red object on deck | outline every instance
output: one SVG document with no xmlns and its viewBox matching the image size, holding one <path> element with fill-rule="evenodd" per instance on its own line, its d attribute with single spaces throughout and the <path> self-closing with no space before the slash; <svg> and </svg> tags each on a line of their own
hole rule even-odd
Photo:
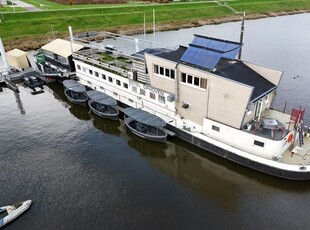
<svg viewBox="0 0 310 230">
<path fill-rule="evenodd" d="M 292 109 L 290 120 L 291 118 L 292 122 L 293 120 L 295 124 L 294 125 L 296 128 L 297 123 L 303 119 L 304 115 L 305 109 L 301 110 L 303 109 Z"/>
</svg>

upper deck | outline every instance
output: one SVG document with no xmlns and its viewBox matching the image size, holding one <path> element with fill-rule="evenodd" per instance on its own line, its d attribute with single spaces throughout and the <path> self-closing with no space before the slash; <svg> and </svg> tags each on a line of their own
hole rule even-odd
<svg viewBox="0 0 310 230">
<path fill-rule="evenodd" d="M 124 56 L 119 54 L 115 54 L 111 53 L 109 54 L 99 49 L 89 48 L 90 49 L 86 49 L 78 51 L 72 54 L 74 59 L 82 61 L 86 63 L 108 71 L 117 74 L 126 78 L 129 78 L 129 72 L 133 71 L 132 70 L 132 59 L 134 58 Z"/>
</svg>

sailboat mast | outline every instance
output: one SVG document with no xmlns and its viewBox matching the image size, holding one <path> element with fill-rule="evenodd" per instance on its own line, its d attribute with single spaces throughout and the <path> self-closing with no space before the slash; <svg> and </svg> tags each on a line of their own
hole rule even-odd
<svg viewBox="0 0 310 230">
<path fill-rule="evenodd" d="M 244 28 L 245 14 L 245 12 L 243 12 L 243 17 L 241 25 L 240 41 L 241 46 L 240 49 L 238 56 L 239 61 L 241 59 L 242 49 L 243 40 Z"/>
</svg>

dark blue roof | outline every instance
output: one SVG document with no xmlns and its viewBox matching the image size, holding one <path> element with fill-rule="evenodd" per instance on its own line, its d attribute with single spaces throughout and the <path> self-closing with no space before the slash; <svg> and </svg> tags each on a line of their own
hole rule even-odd
<svg viewBox="0 0 310 230">
<path fill-rule="evenodd" d="M 181 57 L 182 57 L 184 53 L 187 49 L 187 47 L 181 46 L 179 46 L 177 50 L 168 50 L 168 51 L 157 54 L 156 55 L 156 56 L 165 58 L 166 59 L 176 62 L 179 62 Z"/>
<path fill-rule="evenodd" d="M 164 52 L 169 51 L 169 49 L 163 48 L 147 48 L 139 52 L 132 55 L 134 57 L 141 58 L 139 59 L 144 59 L 144 55 L 145 53 L 152 54 L 158 54 Z"/>
<path fill-rule="evenodd" d="M 185 52 L 181 58 L 180 61 L 205 69 L 209 69 L 210 70 L 214 69 L 217 64 L 220 60 L 222 58 L 234 60 L 240 49 L 242 44 L 236 42 L 207 37 L 198 35 L 195 36 L 191 44 L 189 44 L 189 48 Z"/>
<path fill-rule="evenodd" d="M 252 102 L 254 102 L 258 100 L 263 97 L 270 92 L 276 89 L 276 85 L 270 82 L 262 76 L 250 68 L 242 62 L 241 61 L 237 61 L 233 63 L 230 63 L 226 60 L 221 60 L 221 62 L 217 65 L 217 69 L 215 73 L 223 77 L 251 86 L 254 88 L 252 96 L 250 100 Z"/>
</svg>

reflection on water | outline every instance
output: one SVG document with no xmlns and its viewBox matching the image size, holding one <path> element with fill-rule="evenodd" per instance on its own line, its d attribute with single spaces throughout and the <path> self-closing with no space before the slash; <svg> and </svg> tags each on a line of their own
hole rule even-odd
<svg viewBox="0 0 310 230">
<path fill-rule="evenodd" d="M 16 92 L 14 92 L 14 97 L 15 95 L 17 105 L 19 110 L 20 110 L 21 115 L 25 115 L 26 113 L 26 112 L 23 106 L 20 96 L 20 94 Z"/>
<path fill-rule="evenodd" d="M 93 125 L 94 127 L 103 132 L 109 134 L 117 136 L 119 136 L 121 132 L 120 129 L 120 122 L 119 120 L 115 121 L 116 120 L 110 120 L 101 118 L 96 115 L 92 113 L 91 114 Z"/>
<path fill-rule="evenodd" d="M 49 86 L 48 86 L 53 92 L 54 97 L 58 100 L 62 101 L 64 106 L 67 108 L 69 108 L 69 111 L 77 118 L 81 120 L 85 120 L 86 121 L 91 119 L 90 112 L 88 107 L 76 105 L 69 101 L 65 96 L 63 86 L 59 83 L 56 82 L 49 84 Z"/>
<path fill-rule="evenodd" d="M 295 226 L 295 220 L 304 215 L 295 211 L 297 204 L 300 209 L 305 209 L 309 206 L 305 200 L 309 199 L 309 182 L 298 183 L 274 178 L 238 165 L 190 145 L 176 138 L 171 138 L 165 143 L 155 143 L 139 138 L 125 128 L 123 121 L 113 121 L 102 119 L 88 112 L 87 108 L 71 105 L 64 96 L 61 84 L 57 83 L 47 87 L 44 94 L 33 95 L 25 89 L 21 89 L 20 97 L 26 114 L 22 115 L 16 107 L 16 99 L 13 92 L 9 90 L 0 94 L 3 100 L 0 115 L 1 124 L 0 129 L 1 168 L 0 181 L 8 196 L 0 196 L 0 203 L 12 203 L 26 198 L 34 199 L 34 205 L 25 216 L 12 225 L 16 229 L 102 229 L 127 229 L 126 226 L 133 226 L 137 229 L 171 229 L 205 229 L 210 228 L 233 229 L 251 229 L 253 224 L 252 216 L 259 218 L 253 222 L 265 229 L 275 225 L 284 230 L 286 226 L 277 221 L 284 216 L 292 224 L 287 227 Z M 307 225 L 307 217 L 297 226 L 302 227 Z M 92 226 L 89 227 L 88 215 L 91 215 Z M 84 210 L 83 215 L 75 210 Z M 278 214 L 279 209 L 287 211 Z M 56 220 L 47 217 L 54 215 Z M 260 222 L 260 218 L 269 220 Z M 61 214 L 65 211 L 67 218 Z M 222 224 L 223 215 L 226 219 Z M 61 213 L 55 211 L 62 209 Z M 73 106 L 76 110 L 70 110 Z M 35 219 L 36 225 L 32 225 Z"/>
<path fill-rule="evenodd" d="M 216 199 L 219 189 L 227 197 L 233 198 L 234 193 L 228 189 L 235 183 L 242 184 L 257 183 L 276 188 L 294 192 L 309 192 L 310 182 L 302 182 L 288 181 L 280 179 L 251 170 L 243 166 L 230 162 L 204 150 L 200 149 L 185 142 L 177 138 L 174 138 L 166 143 L 158 143 L 148 141 L 136 136 L 126 128 L 122 121 L 114 121 L 101 118 L 90 112 L 89 108 L 72 104 L 67 99 L 64 94 L 62 85 L 59 83 L 53 83 L 49 85 L 55 98 L 58 100 L 77 118 L 85 121 L 92 120 L 93 126 L 104 133 L 116 136 L 121 136 L 127 140 L 130 147 L 138 151 L 144 157 L 148 159 L 151 165 L 157 169 L 170 175 L 190 186 L 208 197 L 211 196 Z M 223 186 L 227 187 L 225 190 Z"/>
</svg>

